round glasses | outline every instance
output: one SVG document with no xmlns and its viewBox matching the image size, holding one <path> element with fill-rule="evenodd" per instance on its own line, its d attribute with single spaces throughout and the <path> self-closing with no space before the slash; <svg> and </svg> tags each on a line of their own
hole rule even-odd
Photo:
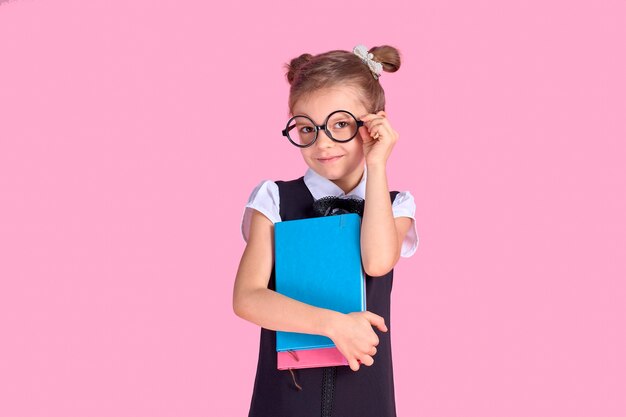
<svg viewBox="0 0 626 417">
<path fill-rule="evenodd" d="M 337 142 L 344 143 L 350 141 L 357 135 L 359 126 L 363 126 L 363 121 L 359 120 L 351 113 L 345 110 L 336 110 L 329 114 L 322 125 L 316 125 L 314 121 L 308 116 L 300 115 L 293 116 L 287 123 L 286 128 L 282 131 L 282 135 L 287 137 L 292 144 L 298 147 L 303 148 L 311 146 L 316 140 L 318 136 L 318 132 L 323 129 L 328 137 Z"/>
</svg>

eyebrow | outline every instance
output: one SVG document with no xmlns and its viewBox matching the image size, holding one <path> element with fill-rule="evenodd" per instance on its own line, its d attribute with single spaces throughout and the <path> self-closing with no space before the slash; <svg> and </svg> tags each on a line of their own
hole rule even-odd
<svg viewBox="0 0 626 417">
<path fill-rule="evenodd" d="M 292 118 L 294 116 L 301 115 L 309 117 L 309 118 L 314 119 L 313 117 L 304 112 L 293 112 L 292 114 Z M 338 109 L 336 110 L 341 110 L 348 111 L 353 114 L 355 114 L 355 113 L 349 110 L 343 109 Z M 324 119 L 329 116 L 327 114 L 324 118 Z M 335 110 L 330 113 L 337 111 Z M 358 118 L 356 115 L 354 116 Z"/>
<path fill-rule="evenodd" d="M 314 123 L 316 126 L 318 123 L 318 121 L 311 116 L 303 112 L 301 113 L 296 113 L 294 112 L 292 116 L 294 117 L 297 116 L 306 116 L 310 118 Z M 326 118 L 322 119 L 325 120 L 325 119 Z"/>
</svg>

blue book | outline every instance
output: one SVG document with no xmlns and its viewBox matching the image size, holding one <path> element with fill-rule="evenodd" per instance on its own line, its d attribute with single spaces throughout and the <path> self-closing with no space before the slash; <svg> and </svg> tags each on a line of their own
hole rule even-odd
<svg viewBox="0 0 626 417">
<path fill-rule="evenodd" d="M 277 222 L 274 229 L 275 239 L 275 265 L 276 291 L 289 297 L 308 304 L 345 313 L 366 311 L 364 275 L 361 262 L 360 239 L 361 217 L 355 213 Z M 277 331 L 277 352 L 335 347 L 331 339 L 325 336 L 301 333 Z"/>
</svg>

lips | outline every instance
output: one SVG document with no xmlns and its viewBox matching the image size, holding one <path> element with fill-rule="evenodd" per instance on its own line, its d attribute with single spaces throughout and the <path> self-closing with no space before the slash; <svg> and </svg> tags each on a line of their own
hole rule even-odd
<svg viewBox="0 0 626 417">
<path fill-rule="evenodd" d="M 318 161 L 322 163 L 326 163 L 333 162 L 341 158 L 344 155 L 338 155 L 336 156 L 330 156 L 317 158 Z"/>
</svg>

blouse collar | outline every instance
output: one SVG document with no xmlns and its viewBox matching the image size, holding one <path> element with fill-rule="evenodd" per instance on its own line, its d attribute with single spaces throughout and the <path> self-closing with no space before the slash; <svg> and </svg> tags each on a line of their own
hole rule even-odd
<svg viewBox="0 0 626 417">
<path fill-rule="evenodd" d="M 304 180 L 305 184 L 311 193 L 315 200 L 319 199 L 326 196 L 355 196 L 365 200 L 367 170 L 367 166 L 365 164 L 363 174 L 360 182 L 355 188 L 346 194 L 343 191 L 340 187 L 330 180 L 320 175 L 310 168 L 308 168 L 304 176 Z"/>
</svg>

